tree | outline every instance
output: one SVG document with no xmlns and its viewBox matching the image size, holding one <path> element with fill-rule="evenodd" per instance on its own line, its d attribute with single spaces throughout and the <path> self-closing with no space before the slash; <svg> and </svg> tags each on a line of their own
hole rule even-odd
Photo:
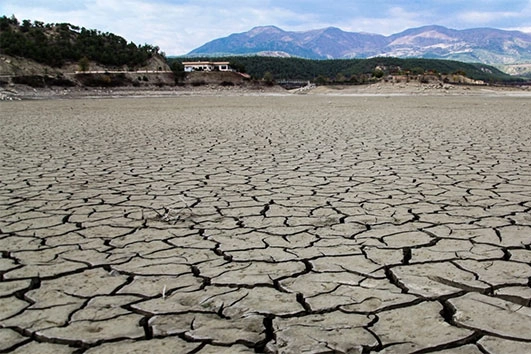
<svg viewBox="0 0 531 354">
<path fill-rule="evenodd" d="M 318 85 L 326 85 L 328 81 L 327 78 L 322 75 L 320 75 L 315 79 L 315 83 Z"/>
<path fill-rule="evenodd" d="M 374 70 L 372 74 L 374 76 L 372 77 L 378 78 L 378 79 L 383 77 L 384 75 L 384 71 L 378 68 Z"/>
<path fill-rule="evenodd" d="M 84 72 L 88 71 L 89 67 L 90 67 L 90 63 L 89 59 L 85 56 L 79 60 L 78 64 L 80 71 Z"/>
<path fill-rule="evenodd" d="M 22 33 L 23 32 L 28 32 L 30 30 L 31 26 L 31 21 L 30 21 L 26 19 L 27 20 L 23 20 L 21 28 Z"/>
<path fill-rule="evenodd" d="M 47 65 L 59 67 L 66 62 L 78 62 L 85 56 L 91 61 L 97 62 L 106 65 L 122 66 L 127 65 L 131 67 L 144 65 L 148 59 L 159 52 L 159 47 L 150 45 L 138 46 L 133 43 L 128 44 L 124 38 L 110 33 L 102 33 L 96 30 L 89 30 L 66 23 L 48 24 L 38 21 L 23 20 L 20 24 L 15 17 L 9 18 L 3 15 L 0 19 L 0 53 L 8 55 L 21 56 Z"/>
<path fill-rule="evenodd" d="M 425 73 L 425 72 L 424 68 L 420 67 L 414 67 L 411 69 L 411 73 L 414 75 L 421 75 Z"/>
<path fill-rule="evenodd" d="M 230 61 L 229 66 L 234 70 L 241 73 L 246 73 L 246 69 L 244 65 L 237 61 Z"/>
<path fill-rule="evenodd" d="M 335 81 L 338 83 L 344 83 L 346 80 L 346 78 L 344 74 L 342 73 L 338 73 L 336 76 Z"/>
<path fill-rule="evenodd" d="M 272 73 L 268 71 L 264 73 L 264 75 L 263 79 L 267 85 L 273 85 L 274 83 L 274 78 Z"/>
</svg>

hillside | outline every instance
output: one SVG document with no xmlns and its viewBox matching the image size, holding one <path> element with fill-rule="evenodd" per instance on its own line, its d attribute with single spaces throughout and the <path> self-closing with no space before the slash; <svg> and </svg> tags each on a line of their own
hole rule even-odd
<svg viewBox="0 0 531 354">
<path fill-rule="evenodd" d="M 67 23 L 59 24 L 45 24 L 41 22 L 25 20 L 21 23 L 14 17 L 8 18 L 4 16 L 0 18 L 0 86 L 25 85 L 36 88 L 45 87 L 112 87 L 123 86 L 142 87 L 183 85 L 188 86 L 250 86 L 293 80 L 313 81 L 319 84 L 361 84 L 381 80 L 389 80 L 390 76 L 398 77 L 402 80 L 435 80 L 462 83 L 505 83 L 519 81 L 489 65 L 436 59 L 402 59 L 390 57 L 378 57 L 367 59 L 314 60 L 286 57 L 238 56 L 209 59 L 214 60 L 229 60 L 235 70 L 249 73 L 255 80 L 244 80 L 239 74 L 203 73 L 184 73 L 181 61 L 205 60 L 205 57 L 191 58 L 166 58 L 157 47 L 146 44 L 139 46 L 116 35 L 78 27 Z M 350 37 L 337 28 L 313 33 L 312 50 L 321 50 L 330 43 L 328 39 L 341 37 L 339 43 L 346 45 Z M 256 37 L 268 37 L 271 28 L 256 28 L 252 34 Z M 359 46 L 366 38 L 374 35 L 359 36 Z M 283 33 L 279 28 L 273 28 L 274 33 Z M 372 43 L 379 43 L 378 37 L 374 37 Z M 275 41 L 275 37 L 271 35 L 270 40 Z"/>
<path fill-rule="evenodd" d="M 217 61 L 222 59 L 230 61 L 232 66 L 246 72 L 255 78 L 262 78 L 267 75 L 272 76 L 275 81 L 290 80 L 307 80 L 325 83 L 338 82 L 346 84 L 359 84 L 364 83 L 372 79 L 389 75 L 408 75 L 412 77 L 420 76 L 429 74 L 446 75 L 458 74 L 474 80 L 480 80 L 486 83 L 507 83 L 520 81 L 521 80 L 504 73 L 494 67 L 482 64 L 433 59 L 406 59 L 383 57 L 362 59 L 311 60 L 307 59 L 253 56 L 235 56 L 231 57 L 209 57 L 209 60 Z M 179 63 L 183 61 L 206 59 L 202 58 L 170 58 L 169 63 Z"/>
<path fill-rule="evenodd" d="M 68 63 L 80 61 L 82 57 L 109 67 L 126 67 L 130 69 L 146 65 L 147 61 L 155 55 L 159 54 L 159 48 L 146 44 L 141 46 L 127 41 L 122 37 L 109 33 L 103 33 L 99 31 L 76 26 L 68 23 L 52 24 L 47 24 L 37 21 L 24 20 L 20 22 L 14 17 L 8 18 L 4 15 L 0 20 L 0 54 L 27 58 L 52 67 L 60 67 Z"/>
<path fill-rule="evenodd" d="M 507 31 L 489 28 L 481 28 L 462 30 L 449 29 L 441 26 L 427 26 L 411 29 L 388 36 L 364 33 L 346 32 L 334 27 L 317 30 L 298 32 L 286 31 L 274 26 L 261 26 L 242 33 L 236 33 L 224 38 L 215 39 L 190 52 L 188 56 L 243 55 L 261 54 L 298 57 L 310 59 L 332 59 L 369 58 L 379 56 L 406 58 L 414 57 L 419 58 L 444 59 L 491 64 L 531 63 L 531 34 L 515 31 Z"/>
<path fill-rule="evenodd" d="M 130 44 L 123 38 L 113 34 L 78 27 L 67 23 L 57 24 L 47 24 L 37 21 L 24 20 L 20 22 L 14 17 L 8 18 L 4 15 L 0 20 L 0 85 L 19 84 L 37 87 L 59 86 L 63 87 L 84 86 L 94 87 L 175 85 L 175 78 L 164 57 L 156 46 Z"/>
</svg>

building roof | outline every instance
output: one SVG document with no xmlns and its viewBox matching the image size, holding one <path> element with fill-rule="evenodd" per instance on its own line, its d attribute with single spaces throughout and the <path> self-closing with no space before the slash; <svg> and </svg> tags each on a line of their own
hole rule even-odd
<svg viewBox="0 0 531 354">
<path fill-rule="evenodd" d="M 182 64 L 186 66 L 187 65 L 228 65 L 231 63 L 229 62 L 221 62 L 203 61 L 197 61 L 193 62 L 183 62 Z"/>
</svg>

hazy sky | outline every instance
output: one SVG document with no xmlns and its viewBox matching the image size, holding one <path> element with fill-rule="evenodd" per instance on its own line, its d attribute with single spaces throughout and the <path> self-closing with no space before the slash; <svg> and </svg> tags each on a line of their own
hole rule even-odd
<svg viewBox="0 0 531 354">
<path fill-rule="evenodd" d="M 435 24 L 457 29 L 481 27 L 493 27 L 503 29 L 513 29 L 531 32 L 531 0 L 364 0 L 360 1 L 344 0 L 260 0 L 104 0 L 0 0 L 0 15 L 15 16 L 20 20 L 27 19 L 53 23 L 66 22 L 91 29 L 114 33 L 138 44 L 156 44 L 168 55 L 184 54 L 211 40 L 237 32 L 244 32 L 256 26 L 274 25 L 286 30 L 300 31 L 335 26 L 347 31 L 376 33 L 387 35 L 413 27 Z"/>
</svg>

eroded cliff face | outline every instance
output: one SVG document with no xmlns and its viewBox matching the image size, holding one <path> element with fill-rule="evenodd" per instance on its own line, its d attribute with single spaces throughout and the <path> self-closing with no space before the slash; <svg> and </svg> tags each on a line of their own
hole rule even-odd
<svg viewBox="0 0 531 354">
<path fill-rule="evenodd" d="M 28 75 L 32 75 L 55 74 L 61 72 L 61 69 L 55 68 L 45 65 L 36 62 L 32 60 L 20 57 L 14 57 L 6 55 L 0 55 L 0 77 L 4 78 L 9 76 Z"/>
<path fill-rule="evenodd" d="M 64 87 L 81 86 L 150 86 L 171 85 L 175 84 L 175 78 L 170 68 L 163 57 L 157 54 L 148 60 L 146 64 L 140 67 L 130 68 L 126 66 L 115 67 L 105 66 L 93 61 L 87 63 L 83 69 L 79 62 L 70 62 L 61 67 L 53 67 L 39 63 L 30 59 L 4 55 L 0 56 L 0 85 L 5 87 L 19 84 L 34 87 L 45 87 L 60 86 Z"/>
<path fill-rule="evenodd" d="M 15 57 L 7 55 L 0 55 L 0 76 L 33 75 L 49 75 L 62 73 L 63 74 L 73 73 L 77 71 L 81 71 L 80 66 L 78 62 L 70 62 L 61 67 L 53 67 L 39 63 L 33 60 L 21 57 Z M 91 60 L 88 64 L 87 71 L 172 71 L 163 57 L 159 55 L 155 55 L 149 59 L 145 65 L 134 68 L 130 68 L 126 66 L 114 67 L 102 65 Z"/>
</svg>

